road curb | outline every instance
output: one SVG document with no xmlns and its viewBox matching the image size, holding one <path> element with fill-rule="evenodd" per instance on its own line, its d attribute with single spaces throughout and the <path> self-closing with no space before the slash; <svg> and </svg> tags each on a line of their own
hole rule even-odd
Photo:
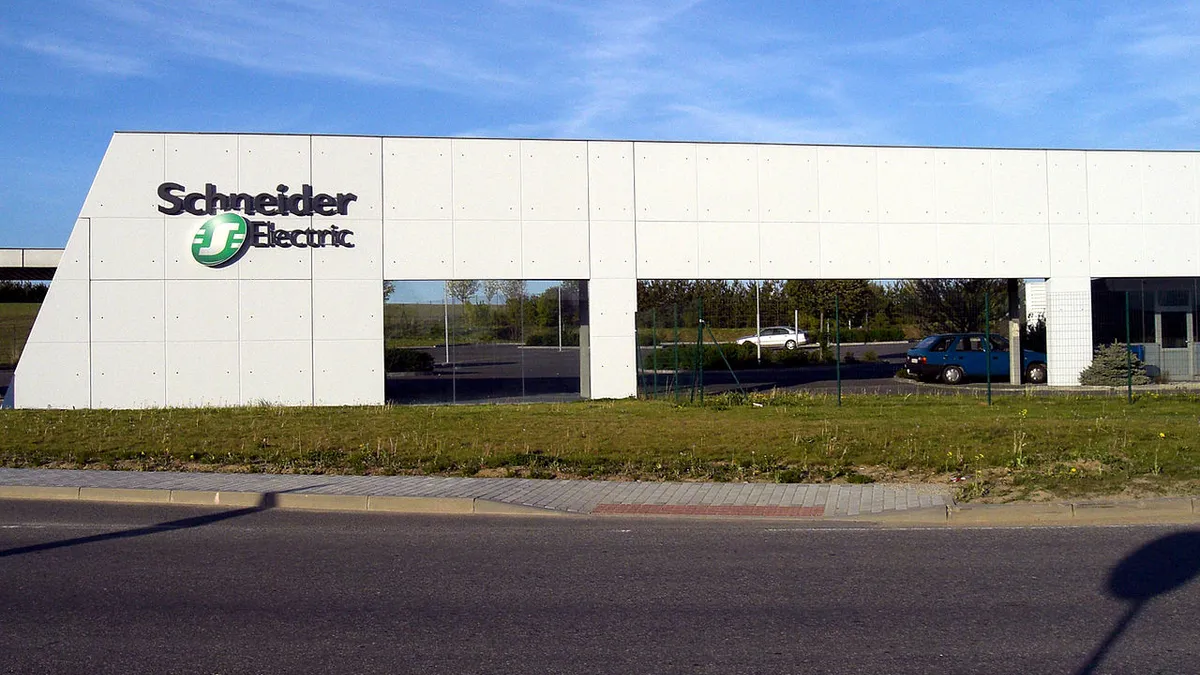
<svg viewBox="0 0 1200 675">
<path fill-rule="evenodd" d="M 145 489 L 35 486 L 0 486 L 0 499 L 158 504 L 295 510 L 413 514 L 549 516 L 580 515 L 570 512 L 469 497 L 419 497 L 409 496 Z M 1200 497 L 1179 497 L 1117 502 L 1090 501 L 993 504 L 960 504 L 839 517 L 801 518 L 814 522 L 838 522 L 872 524 L 884 527 L 1016 527 L 1142 524 L 1200 524 Z"/>
<path fill-rule="evenodd" d="M 568 516 L 567 512 L 469 497 L 417 497 L 378 495 L 367 495 L 180 490 L 74 487 L 0 486 L 0 499 L 121 503 L 144 503 L 252 508 L 322 511 L 395 513 Z"/>
<path fill-rule="evenodd" d="M 1102 502 L 1096 501 L 992 504 L 960 504 L 952 506 L 916 509 L 850 517 L 824 519 L 896 527 L 916 526 L 983 527 L 1090 526 L 1095 525 L 1150 524 L 1179 524 L 1200 523 L 1200 497 L 1160 498 L 1120 502 Z"/>
</svg>

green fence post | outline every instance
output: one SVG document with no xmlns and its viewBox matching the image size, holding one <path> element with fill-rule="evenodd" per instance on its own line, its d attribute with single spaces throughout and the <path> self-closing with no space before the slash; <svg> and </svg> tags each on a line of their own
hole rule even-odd
<svg viewBox="0 0 1200 675">
<path fill-rule="evenodd" d="M 704 324 L 703 311 L 702 296 L 697 295 L 698 327 L 696 349 L 696 360 L 695 365 L 697 374 L 695 380 L 700 403 L 703 403 L 704 397 L 704 390 L 703 377 L 704 373 L 703 358 L 703 328 Z"/>
<path fill-rule="evenodd" d="M 985 369 L 987 381 L 987 402 L 989 406 L 992 404 L 992 385 L 991 370 L 992 366 L 990 342 L 990 289 L 985 289 L 984 325 L 985 339 L 984 345 L 985 357 Z"/>
<path fill-rule="evenodd" d="M 1128 290 L 1124 292 L 1125 308 L 1125 322 L 1126 344 L 1127 395 L 1127 403 L 1132 403 L 1132 367 L 1131 344 L 1130 309 L 1129 294 Z"/>
<path fill-rule="evenodd" d="M 677 303 L 673 305 L 674 315 L 674 346 L 673 350 L 674 360 L 674 372 L 673 391 L 676 404 L 679 404 L 679 341 L 680 337 L 679 308 Z"/>
<path fill-rule="evenodd" d="M 651 391 L 651 398 L 655 397 L 657 393 L 658 379 L 658 366 L 657 357 L 658 351 L 657 332 L 656 309 L 652 309 L 652 353 L 653 385 Z"/>
<path fill-rule="evenodd" d="M 837 384 L 837 404 L 840 408 L 842 401 L 842 385 L 840 368 L 841 364 L 840 325 L 840 316 L 839 295 L 835 292 L 835 341 L 836 347 L 835 368 Z"/>
</svg>

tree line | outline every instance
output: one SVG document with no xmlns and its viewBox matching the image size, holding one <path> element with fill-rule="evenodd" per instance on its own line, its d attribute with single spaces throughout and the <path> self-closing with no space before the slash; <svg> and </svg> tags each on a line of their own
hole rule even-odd
<svg viewBox="0 0 1200 675">
<path fill-rule="evenodd" d="M 997 324 L 1008 319 L 1007 281 L 1003 279 L 921 279 L 891 282 L 860 280 L 764 280 L 757 282 L 741 280 L 645 280 L 638 283 L 638 307 L 641 315 L 653 307 L 660 317 L 679 316 L 681 323 L 692 324 L 701 312 L 706 321 L 715 327 L 754 327 L 757 307 L 764 325 L 792 325 L 798 312 L 801 328 L 817 331 L 831 330 L 835 309 L 843 327 L 868 329 L 898 327 L 909 327 L 921 333 L 978 331 L 983 329 L 985 315 Z"/>
</svg>

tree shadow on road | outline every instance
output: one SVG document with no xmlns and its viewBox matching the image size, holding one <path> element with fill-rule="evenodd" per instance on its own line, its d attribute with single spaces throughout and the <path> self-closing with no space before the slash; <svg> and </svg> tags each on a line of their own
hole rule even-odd
<svg viewBox="0 0 1200 675">
<path fill-rule="evenodd" d="M 1144 606 L 1155 597 L 1166 594 L 1191 582 L 1200 572 L 1200 531 L 1187 531 L 1164 536 L 1144 545 L 1124 558 L 1111 572 L 1106 589 L 1112 597 L 1129 602 L 1129 607 L 1110 632 L 1094 651 L 1087 662 L 1077 671 L 1078 675 L 1089 675 L 1095 671 L 1123 633 L 1128 629 Z"/>
<path fill-rule="evenodd" d="M 86 544 L 125 539 L 160 533 L 204 526 L 269 510 L 277 505 L 277 495 L 322 486 L 318 485 L 293 489 L 264 493 L 255 506 L 184 518 L 132 529 L 42 543 L 4 550 L 0 550 L 0 558 L 8 557 Z"/>
</svg>

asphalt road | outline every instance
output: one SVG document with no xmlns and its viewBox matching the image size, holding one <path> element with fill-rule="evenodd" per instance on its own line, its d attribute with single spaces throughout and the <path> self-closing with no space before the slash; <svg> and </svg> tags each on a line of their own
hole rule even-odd
<svg viewBox="0 0 1200 675">
<path fill-rule="evenodd" d="M 1141 528 L 973 530 L 890 530 L 822 528 L 781 520 L 720 521 L 594 518 L 564 519 L 309 514 L 279 511 L 227 511 L 66 503 L 0 502 L 0 672 L 240 673 L 244 672 L 451 673 L 699 672 L 704 673 L 1196 673 L 1200 666 L 1200 531 Z"/>
</svg>

